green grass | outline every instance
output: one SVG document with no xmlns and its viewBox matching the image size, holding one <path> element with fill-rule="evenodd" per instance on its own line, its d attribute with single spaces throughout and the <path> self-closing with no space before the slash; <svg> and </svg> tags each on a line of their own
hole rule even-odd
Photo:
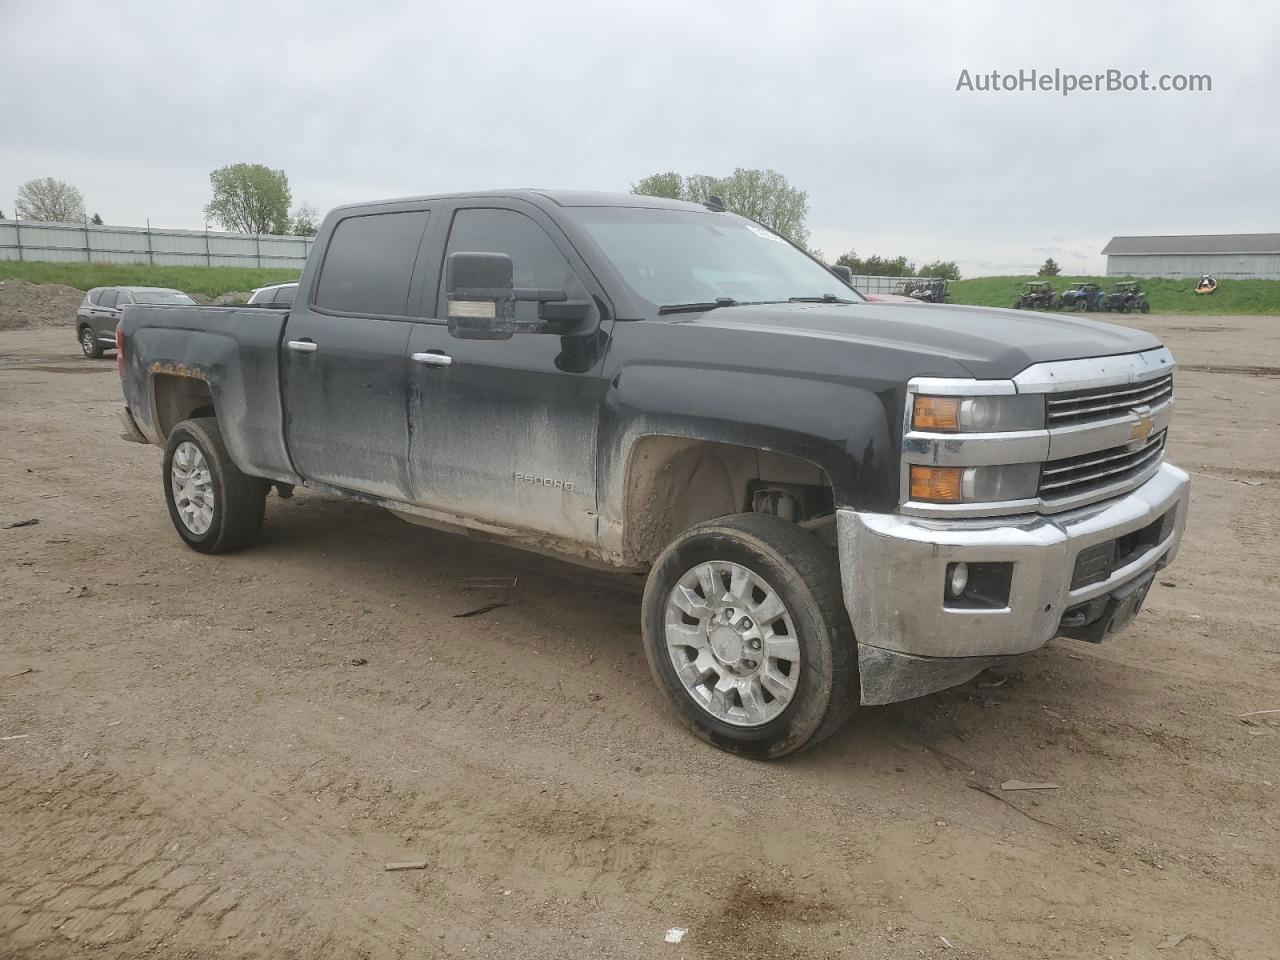
<svg viewBox="0 0 1280 960">
<path fill-rule="evenodd" d="M 62 284 L 84 290 L 100 286 L 153 286 L 175 288 L 188 293 L 216 297 L 225 293 L 242 292 L 266 285 L 296 280 L 301 275 L 298 269 L 262 269 L 231 267 L 212 267 L 158 266 L 119 264 L 0 261 L 0 279 L 19 279 L 38 284 Z"/>
<path fill-rule="evenodd" d="M 952 282 L 950 288 L 950 303 L 1003 307 L 1012 307 L 1026 281 L 1048 279 L 1057 294 L 1075 282 L 1097 282 L 1107 291 L 1118 281 L 1136 279 L 1145 293 L 1154 313 L 1214 315 L 1273 314 L 1280 315 L 1280 280 L 1246 279 L 1242 280 L 1220 279 L 1217 291 L 1209 296 L 1196 296 L 1193 292 L 1197 279 L 1145 278 L 1082 276 L 1042 278 L 1031 276 L 982 277 Z"/>
</svg>

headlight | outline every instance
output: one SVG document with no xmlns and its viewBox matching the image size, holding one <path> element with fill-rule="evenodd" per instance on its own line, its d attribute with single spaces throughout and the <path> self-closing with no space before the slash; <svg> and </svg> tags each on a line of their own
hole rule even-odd
<svg viewBox="0 0 1280 960">
<path fill-rule="evenodd" d="M 912 415 L 912 430 L 931 432 L 964 432 L 985 433 L 1043 429 L 1045 424 L 1043 395 L 1022 394 L 969 397 L 922 395 L 914 396 Z"/>
<path fill-rule="evenodd" d="M 1041 464 L 1035 463 L 964 467 L 945 467 L 911 464 L 909 480 L 910 500 L 937 503 L 975 503 L 1029 499 L 1037 495 Z"/>
</svg>

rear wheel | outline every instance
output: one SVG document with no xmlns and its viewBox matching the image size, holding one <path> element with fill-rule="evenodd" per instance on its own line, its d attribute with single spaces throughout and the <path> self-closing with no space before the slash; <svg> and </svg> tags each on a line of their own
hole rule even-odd
<svg viewBox="0 0 1280 960">
<path fill-rule="evenodd" d="M 641 611 L 646 654 L 655 679 L 693 732 L 723 750 L 759 759 L 778 758 L 823 738 L 841 727 L 858 702 L 856 648 L 842 600 L 836 557 L 817 538 L 785 520 L 761 514 L 743 514 L 701 523 L 682 534 L 660 556 L 649 575 Z"/>
<path fill-rule="evenodd" d="M 79 341 L 82 351 L 87 358 L 94 359 L 98 359 L 102 357 L 104 353 L 103 348 L 99 342 L 93 329 L 88 326 L 83 326 L 79 333 Z"/>
<path fill-rule="evenodd" d="M 247 545 L 256 539 L 263 520 L 267 485 L 262 481 L 243 474 L 229 457 L 215 417 L 184 420 L 174 428 L 167 441 L 163 469 L 164 489 L 171 519 L 178 533 L 191 548 L 204 553 L 227 552 Z"/>
</svg>

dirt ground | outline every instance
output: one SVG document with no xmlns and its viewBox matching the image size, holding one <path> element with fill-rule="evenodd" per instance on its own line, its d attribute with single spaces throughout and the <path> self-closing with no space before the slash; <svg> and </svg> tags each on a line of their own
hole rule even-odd
<svg viewBox="0 0 1280 960">
<path fill-rule="evenodd" d="M 860 711 L 844 731 L 812 751 L 770 765 L 730 758 L 691 738 L 672 717 L 649 679 L 638 638 L 638 583 L 411 526 L 379 510 L 301 491 L 293 501 L 269 500 L 264 542 L 239 554 L 208 558 L 186 549 L 171 528 L 161 495 L 159 450 L 117 440 L 115 364 L 82 359 L 69 329 L 0 333 L 0 957 L 508 958 L 1277 958 L 1280 949 L 1280 712 L 1280 691 L 1280 318 L 1140 318 L 1133 321 L 1164 336 L 1183 364 L 1169 458 L 1197 473 L 1185 547 L 1127 635 L 1102 647 L 1057 640 L 1008 671 L 914 702 Z M 1052 792 L 1001 792 L 1008 779 L 1054 781 Z M 514 590 L 475 586 L 474 577 L 518 577 Z M 385 863 L 418 859 L 426 869 L 388 873 Z M 509 604 L 466 619 L 456 616 L 500 600 Z"/>
<path fill-rule="evenodd" d="M 84 291 L 70 286 L 58 284 L 35 284 L 19 279 L 0 280 L 0 331 L 55 325 L 69 325 L 74 322 L 76 311 L 84 296 Z"/>
</svg>

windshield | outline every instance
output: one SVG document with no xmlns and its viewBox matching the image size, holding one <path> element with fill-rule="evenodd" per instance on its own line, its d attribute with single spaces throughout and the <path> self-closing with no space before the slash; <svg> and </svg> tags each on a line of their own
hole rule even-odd
<svg viewBox="0 0 1280 960">
<path fill-rule="evenodd" d="M 138 290 L 131 293 L 137 304 L 164 305 L 194 305 L 195 301 L 188 295 L 179 291 L 163 290 Z"/>
<path fill-rule="evenodd" d="M 568 210 L 605 253 L 634 294 L 658 307 L 731 300 L 740 303 L 785 302 L 794 298 L 836 298 L 848 301 L 860 300 L 857 294 L 826 269 L 781 238 L 747 219 L 728 213 L 613 207 L 576 207 Z"/>
</svg>

